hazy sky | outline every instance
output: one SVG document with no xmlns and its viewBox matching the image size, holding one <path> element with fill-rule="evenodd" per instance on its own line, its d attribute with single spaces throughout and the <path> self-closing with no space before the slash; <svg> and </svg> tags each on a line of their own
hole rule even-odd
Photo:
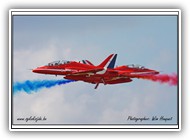
<svg viewBox="0 0 190 140">
<path fill-rule="evenodd" d="M 119 54 L 115 65 L 139 64 L 151 69 L 154 69 L 168 74 L 177 73 L 177 16 L 13 16 L 13 82 L 19 81 L 43 79 L 62 79 L 62 76 L 43 75 L 32 73 L 29 69 L 44 65 L 55 60 L 76 60 L 87 59 L 96 65 L 102 62 L 109 54 L 114 53 Z M 177 87 L 145 80 L 135 79 L 130 83 L 111 85 L 100 85 L 96 91 L 94 88 L 96 86 L 88 83 L 79 82 L 70 83 L 66 85 L 58 86 L 48 89 L 43 89 L 30 95 L 23 92 L 16 93 L 13 98 L 13 109 L 14 123 L 23 123 L 16 119 L 20 117 L 41 116 L 45 116 L 48 120 L 40 123 L 65 124 L 124 124 L 137 123 L 127 120 L 128 116 L 139 117 L 150 117 L 155 116 L 159 117 L 163 116 L 168 117 L 172 117 L 172 120 L 165 123 L 164 121 L 146 121 L 141 123 L 177 124 Z"/>
</svg>

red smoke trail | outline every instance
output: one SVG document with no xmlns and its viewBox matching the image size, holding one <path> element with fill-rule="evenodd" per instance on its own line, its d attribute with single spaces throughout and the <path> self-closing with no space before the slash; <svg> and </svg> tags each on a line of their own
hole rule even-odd
<svg viewBox="0 0 190 140">
<path fill-rule="evenodd" d="M 178 83 L 178 79 L 177 74 L 169 74 L 171 75 L 167 74 L 160 74 L 158 75 L 148 76 L 138 77 L 140 78 L 150 80 L 155 82 L 166 83 L 172 86 L 176 86 Z"/>
</svg>

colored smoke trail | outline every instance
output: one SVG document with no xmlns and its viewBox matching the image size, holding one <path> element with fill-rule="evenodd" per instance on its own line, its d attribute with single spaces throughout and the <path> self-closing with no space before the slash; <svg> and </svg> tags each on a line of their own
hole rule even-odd
<svg viewBox="0 0 190 140">
<path fill-rule="evenodd" d="M 178 79 L 177 74 L 169 74 L 171 75 L 167 74 L 158 74 L 160 75 L 148 76 L 141 77 L 139 78 L 150 80 L 155 82 L 166 83 L 172 86 L 176 86 L 178 83 Z"/>
<path fill-rule="evenodd" d="M 36 80 L 32 81 L 28 80 L 27 81 L 21 82 L 15 82 L 13 85 L 13 94 L 17 93 L 18 92 L 23 91 L 29 94 L 34 91 L 35 92 L 36 92 L 41 89 L 44 88 L 50 88 L 57 85 L 61 85 L 66 84 L 71 82 L 75 82 L 71 80 Z"/>
</svg>

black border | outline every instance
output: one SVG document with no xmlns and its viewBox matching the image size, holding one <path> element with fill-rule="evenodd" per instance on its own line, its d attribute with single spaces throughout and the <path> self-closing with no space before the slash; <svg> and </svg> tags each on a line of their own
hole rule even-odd
<svg viewBox="0 0 190 140">
<path fill-rule="evenodd" d="M 11 125 L 11 130 L 16 129 L 37 129 L 35 130 L 42 129 L 46 130 L 51 129 L 59 129 L 57 130 L 64 129 L 62 130 L 69 129 L 70 131 L 75 130 L 79 130 L 84 129 L 82 130 L 95 129 L 95 130 L 102 129 L 110 129 L 108 130 L 115 129 L 127 130 L 142 129 L 147 130 L 154 129 L 158 129 L 162 130 L 169 129 L 178 130 L 180 125 L 179 118 L 179 67 L 182 67 L 180 66 L 179 65 L 179 48 L 180 44 L 179 39 L 179 34 L 180 30 L 179 23 L 180 17 L 179 19 L 180 14 L 179 10 L 176 9 L 175 11 L 129 11 L 109 11 L 109 9 L 106 9 L 106 11 L 48 11 L 45 9 L 42 11 L 35 11 L 37 10 L 31 11 L 23 11 L 25 10 L 17 11 L 11 10 L 10 9 L 11 22 L 9 20 L 9 24 L 11 24 L 11 31 L 8 33 L 11 33 L 11 44 L 10 42 L 11 48 Z M 177 124 L 13 124 L 13 93 L 13 84 L 13 59 L 13 44 L 14 40 L 13 35 L 13 16 L 177 16 L 177 48 L 178 52 L 177 55 L 177 67 L 178 79 L 177 94 L 178 92 L 177 101 Z M 13 128 L 13 125 L 22 126 L 26 125 L 27 126 L 35 126 L 39 125 L 43 126 L 48 125 L 89 125 L 97 125 L 101 126 L 101 125 L 105 126 L 114 125 L 125 125 L 132 126 L 130 125 L 142 126 L 146 126 L 157 125 L 161 126 L 165 125 L 169 126 L 176 125 L 179 127 L 175 128 L 132 128 L 89 128 Z M 66 15 L 62 14 L 54 15 L 48 15 L 44 14 L 40 15 L 41 14 L 25 15 L 14 15 L 13 12 L 29 12 L 27 13 L 34 12 L 52 12 L 50 13 L 57 12 L 65 12 L 63 13 L 72 12 L 79 12 L 83 13 L 90 12 L 94 13 L 97 12 L 112 12 L 119 13 L 116 15 L 98 14 L 94 15 L 84 14 L 78 15 L 74 14 Z M 153 15 L 155 14 L 144 14 L 146 15 L 134 14 L 130 15 L 124 14 L 120 15 L 118 14 L 122 12 L 143 12 L 147 13 L 152 12 L 161 12 L 159 13 L 166 12 L 175 12 L 179 13 L 177 15 L 167 14 Z"/>
</svg>

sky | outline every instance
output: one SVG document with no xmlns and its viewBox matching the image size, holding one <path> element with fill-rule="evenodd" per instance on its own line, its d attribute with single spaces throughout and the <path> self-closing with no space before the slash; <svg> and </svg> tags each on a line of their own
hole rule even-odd
<svg viewBox="0 0 190 140">
<path fill-rule="evenodd" d="M 63 78 L 62 76 L 44 75 L 33 73 L 29 69 L 44 65 L 56 60 L 78 60 L 87 59 L 96 65 L 100 64 L 106 57 L 112 53 L 118 53 L 116 64 L 117 66 L 131 64 L 139 64 L 151 69 L 154 69 L 168 74 L 177 73 L 177 16 L 13 16 L 13 82 L 21 82 L 27 80 L 36 80 L 55 79 L 59 80 Z M 30 122 L 18 121 L 17 119 L 21 117 L 26 118 L 32 116 L 37 116 L 46 117 L 47 121 L 39 121 L 37 123 L 54 124 L 177 124 L 177 87 L 153 82 L 147 80 L 135 79 L 130 83 L 111 85 L 100 85 L 96 91 L 93 84 L 81 82 L 75 82 L 60 86 L 56 86 L 49 89 L 41 89 L 40 91 L 29 94 L 21 91 L 13 96 L 13 121 L 15 124 L 26 123 L 35 123 L 37 122 Z M 172 121 L 150 121 L 136 122 L 127 120 L 129 116 L 138 117 L 147 117 L 151 118 L 156 115 L 159 119 L 161 116 L 172 117 Z"/>
</svg>

